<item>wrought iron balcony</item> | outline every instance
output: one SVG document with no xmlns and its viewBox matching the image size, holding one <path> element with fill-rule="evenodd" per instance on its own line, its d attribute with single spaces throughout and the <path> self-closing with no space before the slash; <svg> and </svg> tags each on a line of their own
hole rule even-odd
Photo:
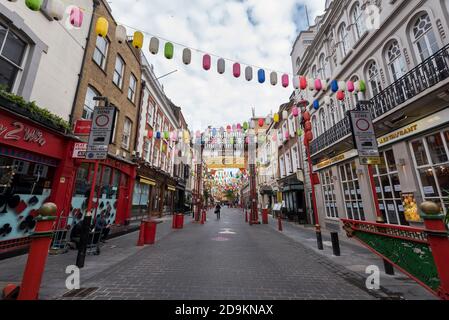
<svg viewBox="0 0 449 320">
<path fill-rule="evenodd" d="M 449 77 L 449 45 L 447 45 L 432 56 L 427 59 L 368 101 L 368 103 L 359 104 L 356 108 L 358 110 L 370 110 L 373 119 L 377 118 L 439 83 Z M 311 154 L 315 154 L 345 137 L 351 133 L 349 119 L 348 115 L 345 118 L 312 141 L 310 146 Z"/>
</svg>

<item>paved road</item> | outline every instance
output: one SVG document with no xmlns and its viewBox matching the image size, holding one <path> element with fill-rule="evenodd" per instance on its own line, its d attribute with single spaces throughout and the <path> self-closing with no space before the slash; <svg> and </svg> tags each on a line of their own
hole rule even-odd
<svg viewBox="0 0 449 320">
<path fill-rule="evenodd" d="M 312 250 L 284 236 L 272 228 L 264 225 L 250 226 L 244 222 L 241 210 L 224 208 L 220 222 L 210 213 L 205 225 L 196 224 L 187 219 L 185 228 L 168 234 L 162 241 L 138 251 L 121 262 L 90 279 L 83 282 L 82 287 L 98 287 L 98 289 L 82 299 L 209 299 L 215 300 L 284 299 L 376 299 L 365 288 L 359 278 L 351 276 L 351 272 L 316 253 Z"/>
</svg>

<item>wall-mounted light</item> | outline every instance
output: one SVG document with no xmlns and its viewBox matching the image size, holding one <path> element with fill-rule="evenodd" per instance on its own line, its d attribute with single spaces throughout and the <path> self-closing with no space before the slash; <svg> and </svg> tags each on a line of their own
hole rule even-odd
<svg viewBox="0 0 449 320">
<path fill-rule="evenodd" d="M 398 158 L 398 162 L 397 165 L 403 167 L 406 165 L 406 160 L 404 158 L 400 158 L 399 160 Z"/>
</svg>

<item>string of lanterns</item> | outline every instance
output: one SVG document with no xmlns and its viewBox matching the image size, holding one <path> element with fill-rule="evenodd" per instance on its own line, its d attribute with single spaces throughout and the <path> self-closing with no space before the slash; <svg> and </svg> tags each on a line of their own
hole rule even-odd
<svg viewBox="0 0 449 320">
<path fill-rule="evenodd" d="M 296 76 L 285 72 L 281 72 L 280 82 L 283 88 L 287 88 L 292 84 L 294 88 L 299 90 L 320 91 L 327 91 L 329 86 L 327 81 L 319 79 L 309 79 L 304 76 Z M 235 78 L 240 78 L 242 74 L 242 67 L 241 63 L 212 54 L 210 54 L 198 49 L 193 49 L 204 54 L 202 58 L 202 66 L 205 71 L 211 70 L 212 64 L 212 56 L 217 57 L 217 73 L 224 74 L 226 70 L 226 60 L 233 62 L 232 67 L 232 73 Z M 365 92 L 366 88 L 365 82 L 361 80 L 355 82 L 349 81 L 341 81 L 333 80 L 330 84 L 331 91 L 336 94 L 337 100 L 342 101 L 345 99 L 345 91 L 352 93 Z M 58 21 L 63 19 L 65 9 L 64 0 L 47 0 L 45 10 L 48 15 Z M 247 65 L 244 70 L 244 76 L 247 81 L 253 81 L 253 70 L 257 68 L 257 81 L 261 84 L 266 83 L 266 71 L 271 69 Z M 83 22 L 84 16 L 83 10 L 78 7 L 72 7 L 69 16 L 70 23 L 75 27 L 80 28 Z M 109 24 L 107 19 L 99 15 L 96 23 L 95 30 L 97 35 L 103 37 L 107 36 L 109 29 Z M 144 41 L 144 33 L 130 26 L 129 28 L 136 30 L 133 35 L 132 46 L 138 49 L 142 49 Z M 127 31 L 125 25 L 118 25 L 115 34 L 115 38 L 119 43 L 123 43 L 127 41 Z M 174 59 L 174 46 L 175 42 L 167 40 L 164 45 L 164 57 L 169 60 Z M 156 56 L 159 52 L 160 46 L 160 37 L 152 36 L 150 40 L 149 49 L 150 53 Z M 182 56 L 182 61 L 186 66 L 192 63 L 192 49 L 189 48 L 181 44 L 176 44 L 183 47 Z M 38 11 L 42 8 L 43 0 L 25 0 L 26 6 L 31 10 Z M 272 86 L 277 86 L 279 77 L 277 71 L 272 71 L 269 75 L 269 80 Z M 319 109 L 319 100 L 314 100 L 313 105 L 314 109 Z M 325 97 L 325 103 L 329 105 L 330 97 Z M 17 2 L 17 0 L 7 0 L 11 2 Z"/>
</svg>

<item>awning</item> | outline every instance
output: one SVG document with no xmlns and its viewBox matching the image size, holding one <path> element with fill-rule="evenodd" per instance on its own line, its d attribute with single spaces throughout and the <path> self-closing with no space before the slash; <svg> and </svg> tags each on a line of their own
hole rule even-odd
<svg viewBox="0 0 449 320">
<path fill-rule="evenodd" d="M 167 188 L 167 190 L 172 191 L 176 191 L 176 187 L 174 186 L 168 185 Z"/>
<path fill-rule="evenodd" d="M 153 186 L 157 185 L 156 184 L 155 180 L 149 179 L 147 179 L 140 177 L 139 180 L 141 183 Z"/>
</svg>

